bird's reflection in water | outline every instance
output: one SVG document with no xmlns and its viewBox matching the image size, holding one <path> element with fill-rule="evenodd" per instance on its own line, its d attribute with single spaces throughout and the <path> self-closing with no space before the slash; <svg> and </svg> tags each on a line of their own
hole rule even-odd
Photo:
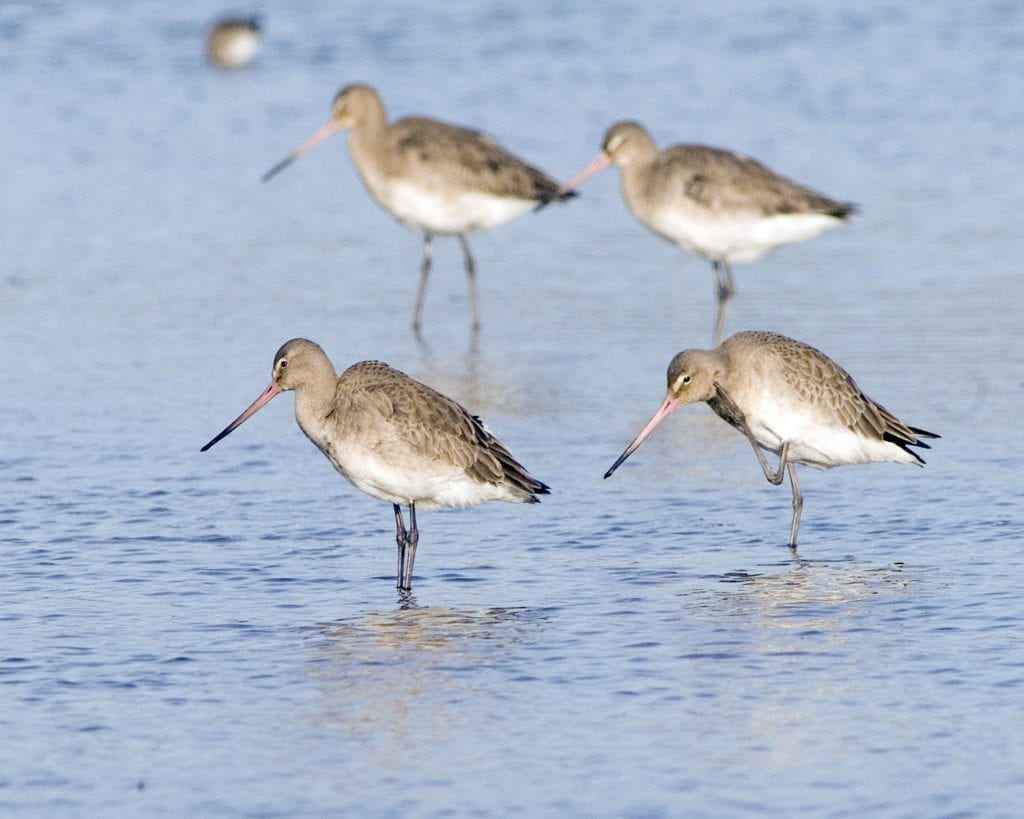
<svg viewBox="0 0 1024 819">
<path fill-rule="evenodd" d="M 511 350 L 475 332 L 463 347 L 458 339 L 448 339 L 436 352 L 429 340 L 419 337 L 420 362 L 411 371 L 417 379 L 454 398 L 483 417 L 521 417 L 577 408 L 576 396 L 569 394 L 557 368 L 532 366 L 530 355 L 518 350 Z"/>
<path fill-rule="evenodd" d="M 386 659 L 383 655 L 394 651 L 396 659 L 406 658 L 413 650 L 422 649 L 464 651 L 478 641 L 518 641 L 524 623 L 537 618 L 530 608 L 492 608 L 481 611 L 420 606 L 411 591 L 399 594 L 399 607 L 393 610 L 369 613 L 357 618 L 343 620 L 321 626 L 321 633 L 328 641 L 324 648 L 331 654 L 351 658 L 359 653 L 366 657 L 380 653 L 377 659 Z"/>
<path fill-rule="evenodd" d="M 700 704 L 701 723 L 695 732 L 712 734 L 725 720 L 735 727 L 739 737 L 737 755 L 766 769 L 795 770 L 805 763 L 806 749 L 832 733 L 831 715 L 864 698 L 872 683 L 859 672 L 891 658 L 896 663 L 904 650 L 897 632 L 891 640 L 877 632 L 916 604 L 914 586 L 928 581 L 923 571 L 897 562 L 873 567 L 856 558 L 806 560 L 791 552 L 788 558 L 709 578 L 692 612 L 705 623 L 695 631 L 704 639 L 686 646 L 685 658 L 691 661 L 690 693 Z M 738 687 L 721 684 L 737 668 L 745 669 L 748 684 Z"/>
<path fill-rule="evenodd" d="M 909 587 L 920 579 L 900 561 L 883 566 L 868 566 L 852 557 L 833 559 L 804 559 L 792 550 L 788 559 L 770 565 L 774 568 L 786 566 L 788 571 L 750 572 L 743 570 L 726 573 L 718 580 L 733 587 L 720 594 L 718 604 L 724 604 L 729 615 L 754 618 L 763 627 L 830 634 L 837 638 L 851 629 L 863 604 L 883 601 L 906 594 Z"/>
<path fill-rule="evenodd" d="M 403 747 L 411 754 L 423 743 L 433 744 L 464 729 L 463 721 L 472 719 L 481 683 L 494 670 L 499 680 L 515 674 L 524 659 L 516 646 L 545 625 L 547 612 L 524 608 L 456 609 L 418 605 L 413 594 L 402 594 L 397 609 L 376 612 L 321 625 L 317 631 L 319 655 L 311 666 L 322 696 L 315 719 L 319 725 L 329 724 L 343 735 L 361 737 L 393 763 Z"/>
<path fill-rule="evenodd" d="M 500 356 L 481 356 L 475 348 L 462 355 L 455 354 L 435 356 L 428 354 L 423 355 L 416 370 L 417 377 L 439 391 L 451 395 L 484 419 L 497 416 L 520 416 L 530 412 L 536 401 L 534 384 L 523 378 L 519 372 Z"/>
<path fill-rule="evenodd" d="M 780 573 L 760 573 L 741 570 L 726 573 L 720 579 L 722 583 L 744 584 L 778 602 L 834 602 L 882 592 L 886 589 L 901 589 L 912 581 L 912 574 L 905 572 L 905 563 L 897 561 L 881 567 L 865 565 L 854 557 L 811 559 L 804 558 L 794 549 L 788 549 L 788 558 L 765 566 L 789 569 Z"/>
<path fill-rule="evenodd" d="M 469 366 L 474 367 L 479 360 L 480 350 L 480 327 L 472 327 L 466 340 L 466 351 L 464 357 Z M 422 358 L 426 362 L 433 362 L 437 360 L 434 344 L 422 332 L 420 328 L 414 328 L 412 332 Z"/>
</svg>

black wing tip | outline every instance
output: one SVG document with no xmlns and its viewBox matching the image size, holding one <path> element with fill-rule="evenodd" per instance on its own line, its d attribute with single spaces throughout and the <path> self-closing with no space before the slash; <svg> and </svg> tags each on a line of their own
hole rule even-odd
<svg viewBox="0 0 1024 819">
<path fill-rule="evenodd" d="M 931 446 L 920 438 L 936 439 L 940 439 L 941 435 L 924 430 L 911 427 L 907 427 L 916 437 L 913 441 L 903 437 L 897 437 L 888 432 L 883 435 L 883 439 L 898 446 L 906 452 L 915 458 L 919 465 L 924 465 L 926 462 L 917 451 L 910 448 L 917 447 L 927 450 L 931 450 Z"/>
<path fill-rule="evenodd" d="M 550 193 L 539 194 L 537 197 L 537 206 L 533 209 L 537 212 L 553 202 L 564 202 L 576 197 L 580 194 L 574 189 L 573 190 L 557 191 Z"/>
<path fill-rule="evenodd" d="M 839 219 L 848 220 L 860 213 L 860 206 L 852 201 L 840 204 L 831 211 L 830 215 L 834 216 Z"/>
<path fill-rule="evenodd" d="M 931 445 L 920 439 L 925 438 L 934 440 L 942 437 L 935 433 L 911 427 L 911 431 L 918 437 L 915 441 L 907 443 L 904 448 L 916 457 L 920 464 L 925 464 L 924 459 L 916 452 L 907 447 L 914 446 L 927 450 L 931 450 Z"/>
<path fill-rule="evenodd" d="M 530 494 L 526 500 L 529 503 L 540 503 L 540 498 L 536 495 L 550 495 L 551 491 L 550 487 L 542 482 L 538 481 L 534 481 L 535 485 L 530 487 Z"/>
</svg>

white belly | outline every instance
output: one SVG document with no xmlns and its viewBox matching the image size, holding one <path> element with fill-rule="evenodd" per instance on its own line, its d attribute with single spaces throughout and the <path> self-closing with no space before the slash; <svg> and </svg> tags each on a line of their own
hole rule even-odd
<svg viewBox="0 0 1024 819">
<path fill-rule="evenodd" d="M 395 181 L 374 195 L 383 207 L 400 222 L 416 232 L 440 234 L 465 234 L 492 228 L 526 213 L 537 205 L 536 201 L 498 196 L 479 192 L 429 189 Z"/>
<path fill-rule="evenodd" d="M 764 400 L 756 412 L 748 412 L 747 421 L 754 436 L 764 448 L 778 454 L 784 442 L 789 441 L 788 457 L 791 461 L 822 469 L 843 465 L 885 461 L 905 463 L 916 463 L 914 456 L 895 444 L 882 440 L 867 437 L 842 425 L 837 419 L 833 422 L 815 412 L 801 412 L 799 407 Z"/>
<path fill-rule="evenodd" d="M 823 214 L 796 214 L 761 216 L 747 212 L 729 213 L 714 213 L 690 209 L 685 213 L 672 208 L 664 208 L 654 212 L 645 220 L 655 232 L 686 250 L 709 259 L 731 262 L 747 262 L 758 258 L 769 250 L 782 245 L 804 241 L 840 224 L 839 219 Z"/>
<path fill-rule="evenodd" d="M 427 461 L 423 459 L 396 465 L 364 452 L 349 452 L 339 459 L 332 452 L 324 450 L 336 470 L 359 490 L 380 500 L 403 505 L 413 502 L 421 509 L 433 509 L 455 507 L 466 507 L 493 500 L 519 501 L 506 488 L 476 481 L 469 477 L 462 468 L 450 466 L 438 460 Z"/>
</svg>

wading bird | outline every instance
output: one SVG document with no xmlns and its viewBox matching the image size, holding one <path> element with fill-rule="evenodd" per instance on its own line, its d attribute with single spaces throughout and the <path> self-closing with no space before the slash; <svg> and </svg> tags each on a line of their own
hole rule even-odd
<svg viewBox="0 0 1024 819">
<path fill-rule="evenodd" d="M 823 469 L 841 465 L 885 461 L 923 465 L 924 461 L 910 447 L 930 448 L 920 438 L 939 438 L 936 434 L 906 425 L 882 406 L 865 395 L 843 368 L 812 346 L 771 332 L 738 332 L 713 350 L 690 349 L 676 354 L 667 370 L 668 391 L 662 405 L 603 477 L 608 478 L 640 446 L 660 422 L 679 407 L 705 401 L 717 415 L 745 435 L 752 446 L 768 482 L 779 486 L 787 471 L 791 482 L 793 512 L 789 545 L 795 548 L 803 500 L 794 467 L 797 463 Z M 780 455 L 777 468 L 770 467 L 762 449 Z"/>
<path fill-rule="evenodd" d="M 357 363 L 338 376 L 323 349 L 313 342 L 299 337 L 286 342 L 275 355 L 270 385 L 248 408 L 202 448 L 204 452 L 234 430 L 281 392 L 295 390 L 295 417 L 302 431 L 324 454 L 339 473 L 360 491 L 393 505 L 398 549 L 397 587 L 410 590 L 418 536 L 416 510 L 471 506 L 493 500 L 534 504 L 550 487 L 531 477 L 500 442 L 484 428 L 480 420 L 450 398 L 377 360 Z M 407 505 L 411 524 L 406 530 L 400 506 Z"/>
</svg>

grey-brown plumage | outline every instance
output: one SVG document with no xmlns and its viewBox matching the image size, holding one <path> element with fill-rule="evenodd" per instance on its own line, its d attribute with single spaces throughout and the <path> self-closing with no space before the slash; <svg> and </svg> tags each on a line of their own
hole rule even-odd
<svg viewBox="0 0 1024 819">
<path fill-rule="evenodd" d="M 309 140 L 264 175 L 264 182 L 335 131 L 349 129 L 349 149 L 354 166 L 374 200 L 405 226 L 424 235 L 424 256 L 412 326 L 419 329 L 424 295 L 432 257 L 432 241 L 434 234 L 458 236 L 463 248 L 468 279 L 473 327 L 479 326 L 475 279 L 475 266 L 465 237 L 470 233 L 490 229 L 549 202 L 573 197 L 573 193 L 560 190 L 556 180 L 507 151 L 490 137 L 478 131 L 417 116 L 404 118 L 389 124 L 382 101 L 374 89 L 361 83 L 344 87 L 335 98 L 330 119 Z"/>
<path fill-rule="evenodd" d="M 883 406 L 863 393 L 854 380 L 840 365 L 814 347 L 776 333 L 748 331 L 735 334 L 719 347 L 718 363 L 711 365 L 719 389 L 706 401 L 719 416 L 742 431 L 742 418 L 734 416 L 735 408 L 720 400 L 722 390 L 731 396 L 739 395 L 745 404 L 759 400 L 754 393 L 769 384 L 775 402 L 792 402 L 788 412 L 803 414 L 822 426 L 834 425 L 851 433 L 855 447 L 841 454 L 801 453 L 792 448 L 789 460 L 824 468 L 847 463 L 886 460 L 925 463 L 910 446 L 929 448 L 918 436 L 937 437 L 931 433 L 908 426 Z M 675 383 L 682 373 L 701 369 L 702 351 L 685 351 L 674 358 L 668 369 L 669 383 Z M 909 457 L 898 456 L 887 444 L 895 444 Z"/>
<path fill-rule="evenodd" d="M 654 206 L 666 205 L 676 198 L 685 197 L 695 204 L 712 212 L 747 212 L 765 217 L 795 214 L 816 214 L 846 220 L 856 211 L 851 203 L 840 203 L 775 173 L 751 157 L 715 147 L 699 145 L 677 145 L 659 152 L 651 141 L 648 149 L 637 150 L 634 156 L 622 153 L 628 149 L 620 145 L 618 158 L 632 169 L 647 167 L 645 175 L 631 171 L 623 179 L 634 200 L 646 198 L 654 200 Z M 629 138 L 640 139 L 639 133 L 632 133 Z"/>
<path fill-rule="evenodd" d="M 662 420 L 680 406 L 705 401 L 717 415 L 744 434 L 752 446 L 767 479 L 774 484 L 782 483 L 784 469 L 789 473 L 793 496 L 793 512 L 790 545 L 795 547 L 802 502 L 794 465 L 800 463 L 823 469 L 840 465 L 884 461 L 924 464 L 923 459 L 909 447 L 930 448 L 921 438 L 939 438 L 936 434 L 906 424 L 880 404 L 867 396 L 841 366 L 812 346 L 775 333 L 752 331 L 737 333 L 713 350 L 688 349 L 675 355 L 667 370 L 668 392 L 660 408 L 604 476 L 608 477 L 627 459 Z M 772 470 L 761 451 L 766 450 L 780 455 L 778 467 Z"/>
<path fill-rule="evenodd" d="M 849 219 L 856 210 L 852 204 L 835 201 L 774 172 L 752 158 L 731 151 L 700 145 L 676 145 L 660 151 L 648 132 L 637 122 L 625 121 L 611 126 L 606 132 L 600 152 L 590 164 L 562 187 L 569 191 L 612 163 L 620 167 L 623 197 L 634 216 L 655 233 L 682 248 L 712 261 L 718 305 L 713 342 L 718 345 L 724 332 L 727 313 L 735 291 L 730 263 L 752 261 L 777 246 L 806 240 Z"/>
<path fill-rule="evenodd" d="M 328 357 L 317 344 L 302 338 L 289 341 L 275 354 L 272 383 L 251 406 L 202 448 L 204 452 L 236 428 L 282 391 L 295 390 L 295 417 L 304 434 L 326 455 L 337 471 L 359 490 L 394 505 L 399 552 L 398 587 L 410 589 L 417 539 L 416 508 L 466 507 L 490 500 L 534 503 L 550 488 L 532 477 L 482 424 L 457 402 L 384 363 L 371 360 L 354 364 L 338 377 Z M 409 508 L 410 528 L 406 530 L 401 515 L 401 505 Z"/>
<path fill-rule="evenodd" d="M 405 464 L 404 471 L 417 472 L 438 471 L 446 476 L 446 484 L 431 491 L 420 491 L 416 499 L 422 508 L 469 505 L 477 502 L 481 494 L 494 493 L 496 499 L 537 502 L 536 494 L 547 494 L 547 487 L 530 476 L 501 442 L 485 429 L 481 421 L 452 399 L 380 361 L 364 361 L 351 366 L 338 379 L 325 417 L 332 441 L 341 441 L 351 447 L 375 451 L 390 463 Z M 394 502 L 408 502 L 407 492 L 369 492 L 375 496 Z M 358 485 L 346 472 L 347 459 L 343 453 L 331 456 L 340 472 Z M 450 469 L 460 470 L 467 486 L 451 485 Z M 294 357 L 294 350 L 282 354 Z M 319 436 L 313 441 L 320 447 Z"/>
</svg>

